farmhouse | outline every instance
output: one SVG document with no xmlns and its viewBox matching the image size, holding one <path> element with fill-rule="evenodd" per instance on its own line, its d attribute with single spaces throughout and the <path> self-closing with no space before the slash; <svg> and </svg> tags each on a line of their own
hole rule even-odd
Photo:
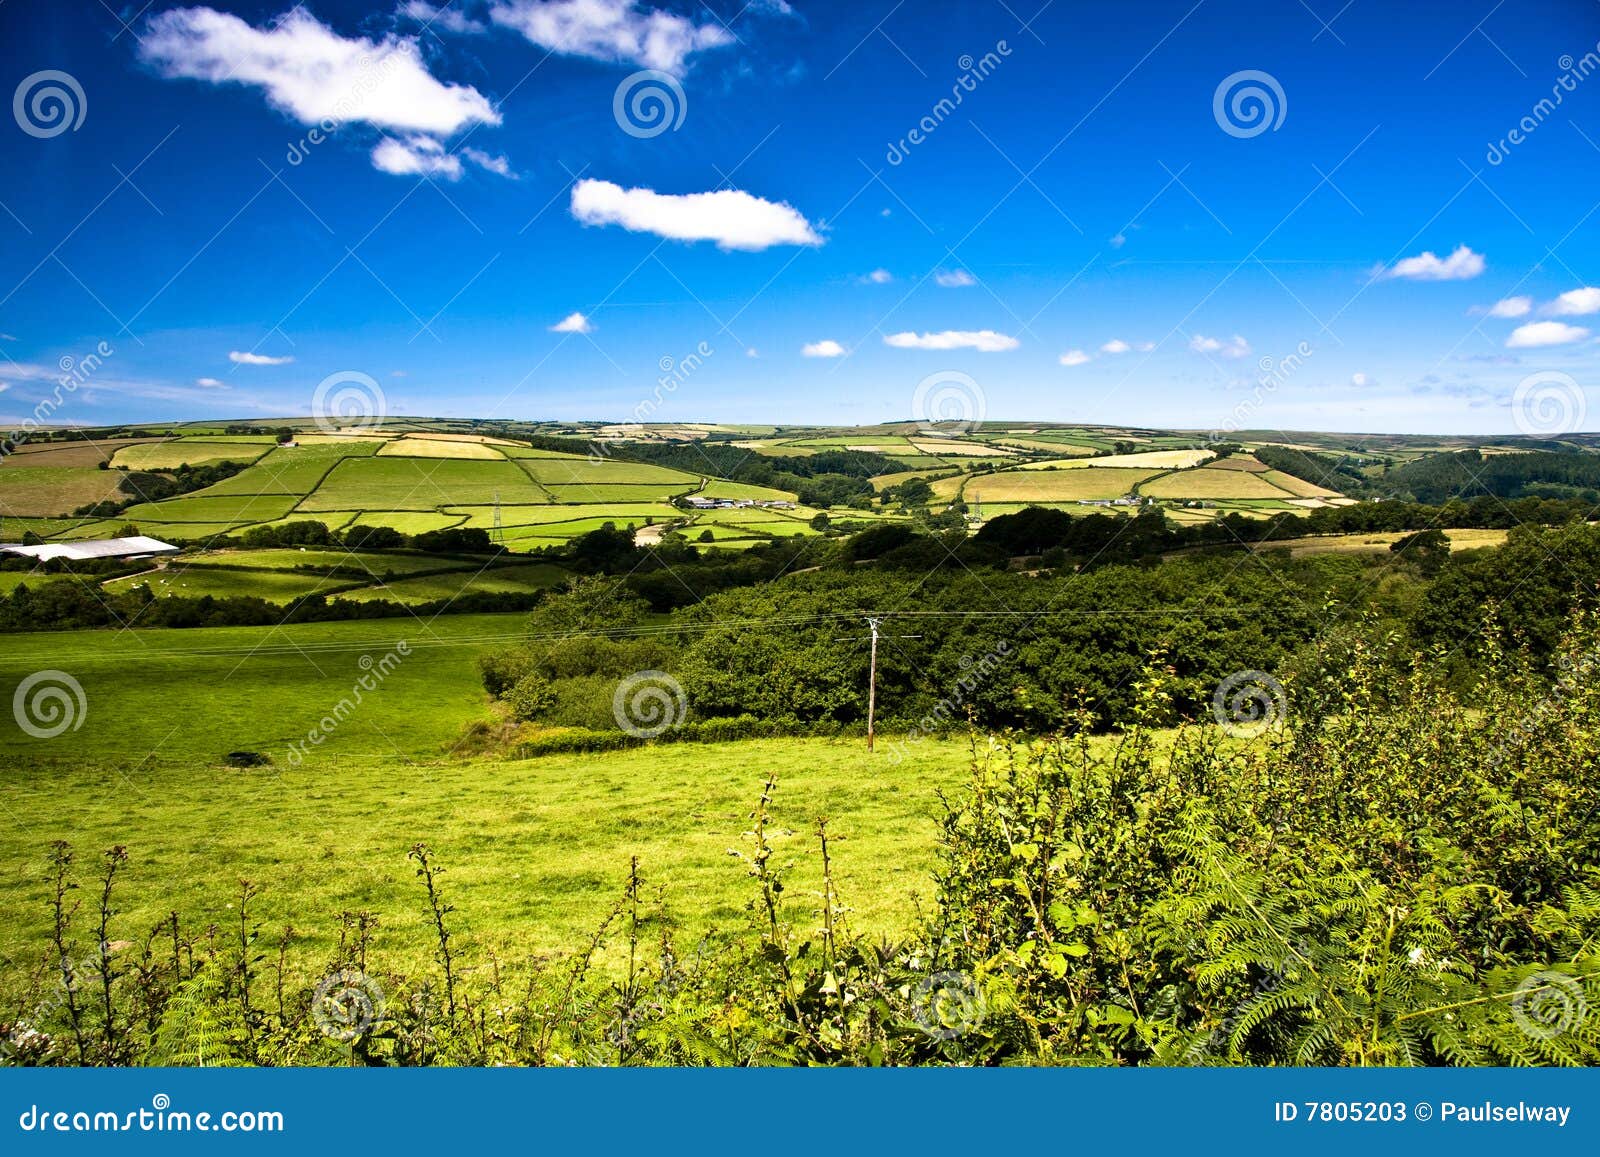
<svg viewBox="0 0 1600 1157">
<path fill-rule="evenodd" d="M 59 559 L 78 561 L 108 558 L 137 558 L 178 553 L 180 547 L 146 536 L 133 536 L 117 539 L 36 545 L 32 546 L 0 544 L 0 553 L 16 554 L 44 561 Z"/>
</svg>

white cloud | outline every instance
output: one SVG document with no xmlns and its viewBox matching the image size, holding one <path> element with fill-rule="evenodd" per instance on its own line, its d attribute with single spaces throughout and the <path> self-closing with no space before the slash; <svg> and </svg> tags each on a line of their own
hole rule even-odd
<svg viewBox="0 0 1600 1157">
<path fill-rule="evenodd" d="M 970 287 L 976 284 L 976 279 L 967 271 L 958 269 L 950 271 L 940 271 L 935 274 L 936 284 L 941 287 L 950 288 Z"/>
<path fill-rule="evenodd" d="M 1072 367 L 1086 364 L 1092 360 L 1091 356 L 1081 349 L 1073 349 L 1061 355 L 1058 360 L 1061 365 Z"/>
<path fill-rule="evenodd" d="M 509 162 L 503 155 L 493 155 L 471 147 L 460 148 L 460 154 L 485 170 L 510 179 L 516 179 L 515 175 L 511 170 Z"/>
<path fill-rule="evenodd" d="M 288 364 L 294 361 L 293 356 L 286 356 L 276 357 L 249 352 L 231 351 L 228 356 L 230 361 L 239 365 L 262 366 L 276 366 Z"/>
<path fill-rule="evenodd" d="M 1119 354 L 1127 352 L 1132 348 L 1128 343 L 1119 339 L 1112 339 L 1101 346 L 1101 352 L 1108 354 Z"/>
<path fill-rule="evenodd" d="M 452 1 L 438 7 L 423 0 L 409 0 L 398 9 L 400 15 L 419 22 L 433 29 L 440 29 L 463 34 L 485 33 L 489 29 L 486 24 L 473 19 Z"/>
<path fill-rule="evenodd" d="M 1001 352 L 1017 348 L 1019 344 L 1016 338 L 991 330 L 969 331 L 948 330 L 935 333 L 923 333 L 905 332 L 889 335 L 884 338 L 885 343 L 896 348 L 909 348 L 941 351 L 967 348 L 983 352 Z"/>
<path fill-rule="evenodd" d="M 1442 259 L 1431 251 L 1425 251 L 1417 256 L 1403 259 L 1383 273 L 1384 277 L 1390 279 L 1398 278 L 1429 281 L 1466 280 L 1479 276 L 1485 269 L 1485 258 L 1465 245 L 1460 245 L 1447 257 Z"/>
<path fill-rule="evenodd" d="M 1526 324 L 1515 329 L 1506 342 L 1507 348 L 1532 348 L 1568 344 L 1582 340 L 1589 335 L 1589 329 L 1560 322 L 1547 321 Z"/>
<path fill-rule="evenodd" d="M 824 242 L 807 220 L 789 204 L 768 201 L 739 190 L 677 195 L 659 193 L 646 188 L 625 189 L 611 182 L 585 179 L 574 185 L 571 200 L 572 216 L 587 225 L 620 225 L 629 231 L 653 233 L 670 239 L 688 241 L 713 240 L 724 250 L 760 251 L 777 244 L 820 245 Z"/>
<path fill-rule="evenodd" d="M 1248 356 L 1252 352 L 1249 344 L 1242 336 L 1236 335 L 1226 342 L 1216 338 L 1197 334 L 1189 341 L 1189 348 L 1196 352 L 1208 354 L 1215 353 L 1223 357 L 1236 359 Z"/>
<path fill-rule="evenodd" d="M 753 359 L 761 357 L 757 348 L 753 347 L 748 347 L 745 352 L 746 356 Z"/>
<path fill-rule="evenodd" d="M 555 333 L 570 333 L 587 334 L 593 331 L 593 327 L 589 318 L 581 312 L 575 311 L 550 327 L 549 331 Z"/>
<path fill-rule="evenodd" d="M 1114 248 L 1119 249 L 1125 245 L 1127 239 L 1124 233 L 1120 232 L 1109 238 L 1108 244 Z"/>
<path fill-rule="evenodd" d="M 1528 314 L 1532 308 L 1532 298 L 1528 296 L 1515 296 L 1499 300 L 1492 306 L 1482 311 L 1489 317 L 1506 319 L 1522 317 Z"/>
<path fill-rule="evenodd" d="M 836 341 L 829 339 L 806 344 L 802 348 L 802 355 L 809 358 L 835 358 L 843 356 L 847 353 L 846 349 Z"/>
<path fill-rule="evenodd" d="M 885 269 L 879 268 L 866 275 L 862 280 L 875 284 L 886 284 L 893 281 L 893 275 Z"/>
<path fill-rule="evenodd" d="M 1155 348 L 1155 343 L 1149 341 L 1145 341 L 1137 344 L 1136 348 L 1141 352 L 1152 352 Z"/>
<path fill-rule="evenodd" d="M 484 96 L 471 86 L 442 83 L 429 72 L 415 38 L 388 36 L 379 41 L 361 37 L 346 39 L 298 7 L 274 25 L 258 30 L 236 16 L 202 8 L 176 8 L 150 17 L 140 42 L 140 55 L 168 77 L 250 85 L 264 90 L 269 104 L 304 124 L 360 122 L 391 130 L 445 135 L 473 124 L 500 124 L 501 116 Z"/>
<path fill-rule="evenodd" d="M 452 181 L 461 178 L 463 167 L 459 158 L 446 152 L 442 143 L 430 137 L 417 135 L 401 139 L 386 136 L 373 150 L 371 156 L 374 167 L 384 172 L 397 175 L 414 175 L 441 176 Z"/>
<path fill-rule="evenodd" d="M 1573 316 L 1593 314 L 1600 311 L 1600 288 L 1586 287 L 1563 293 L 1545 307 L 1545 312 L 1562 316 Z"/>
<path fill-rule="evenodd" d="M 215 378 L 209 377 L 201 377 L 196 379 L 195 384 L 200 387 L 210 389 L 228 389 L 229 387 L 223 382 Z"/>
<path fill-rule="evenodd" d="M 1369 380 L 1367 375 L 1362 372 L 1355 372 L 1351 378 L 1351 385 L 1358 387 L 1363 387 L 1367 385 Z"/>
<path fill-rule="evenodd" d="M 732 44 L 735 37 L 718 23 L 697 24 L 683 16 L 660 10 L 644 8 L 630 0 L 499 0 L 490 10 L 490 18 L 496 23 L 515 30 L 531 42 L 553 52 L 606 61 L 630 63 L 681 76 L 688 56 L 695 53 Z"/>
</svg>

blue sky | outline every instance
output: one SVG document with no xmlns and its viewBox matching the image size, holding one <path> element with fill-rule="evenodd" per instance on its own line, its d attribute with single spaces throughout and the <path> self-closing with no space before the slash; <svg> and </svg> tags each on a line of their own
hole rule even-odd
<svg viewBox="0 0 1600 1157">
<path fill-rule="evenodd" d="M 332 374 L 369 375 L 392 413 L 547 419 L 863 423 L 916 417 L 919 382 L 958 375 L 987 418 L 1175 426 L 1430 432 L 1515 432 L 1518 383 L 1555 377 L 1589 391 L 1586 429 L 1596 429 L 1600 306 L 1600 8 L 1589 0 L 1048 3 L 1018 0 L 656 4 L 623 0 L 456 0 L 441 12 L 422 2 L 211 5 L 13 2 L 0 7 L 14 115 L 0 131 L 0 419 L 16 423 L 57 390 L 62 361 L 110 349 L 54 416 L 79 423 L 310 414 L 318 384 Z M 666 126 L 631 112 L 627 96 L 654 89 L 671 106 Z M 664 389 L 658 379 L 693 353 L 699 362 Z"/>
</svg>

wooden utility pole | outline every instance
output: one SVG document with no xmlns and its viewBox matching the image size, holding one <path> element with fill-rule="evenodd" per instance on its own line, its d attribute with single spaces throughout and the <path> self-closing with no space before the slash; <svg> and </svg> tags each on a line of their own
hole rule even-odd
<svg viewBox="0 0 1600 1157">
<path fill-rule="evenodd" d="M 870 753 L 874 747 L 876 653 L 877 653 L 879 619 L 868 617 L 867 622 L 871 631 L 871 644 L 869 674 L 869 695 L 867 729 L 867 748 Z"/>
</svg>

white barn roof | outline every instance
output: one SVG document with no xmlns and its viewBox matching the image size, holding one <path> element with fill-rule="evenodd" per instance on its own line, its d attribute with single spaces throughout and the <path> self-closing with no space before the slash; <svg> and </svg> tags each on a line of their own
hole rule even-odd
<svg viewBox="0 0 1600 1157">
<path fill-rule="evenodd" d="M 22 555 L 45 561 L 60 558 L 75 560 L 126 557 L 163 553 L 176 553 L 180 547 L 146 536 L 132 536 L 118 539 L 45 544 L 33 546 L 7 545 L 0 546 L 0 552 Z"/>
</svg>

